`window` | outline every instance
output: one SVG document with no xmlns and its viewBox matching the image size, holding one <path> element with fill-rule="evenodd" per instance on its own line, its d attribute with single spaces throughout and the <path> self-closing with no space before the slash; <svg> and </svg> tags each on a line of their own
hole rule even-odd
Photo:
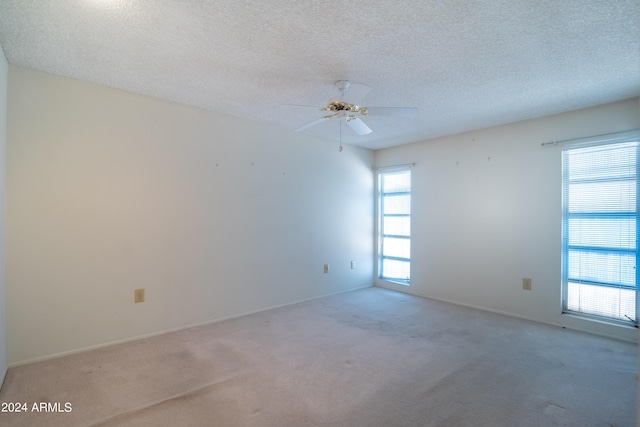
<svg viewBox="0 0 640 427">
<path fill-rule="evenodd" d="M 409 285 L 410 281 L 410 227 L 411 195 L 411 171 L 407 169 L 396 169 L 379 172 L 379 179 L 379 253 L 379 278 Z"/>
<path fill-rule="evenodd" d="M 562 262 L 563 306 L 565 312 L 597 317 L 629 324 L 637 324 L 636 299 L 638 286 L 637 265 L 638 246 L 636 233 L 638 221 L 637 181 L 638 169 L 639 138 L 636 134 L 631 137 L 619 138 L 594 145 L 565 149 L 562 154 L 563 166 Z"/>
</svg>

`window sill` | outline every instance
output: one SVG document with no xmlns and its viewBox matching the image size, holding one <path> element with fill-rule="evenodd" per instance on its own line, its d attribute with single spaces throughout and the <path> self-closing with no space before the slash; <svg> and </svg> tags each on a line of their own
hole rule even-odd
<svg viewBox="0 0 640 427">
<path fill-rule="evenodd" d="M 387 283 L 395 285 L 399 285 L 403 286 L 408 287 L 410 286 L 410 282 L 404 281 L 394 280 L 382 278 L 378 278 L 377 281 L 380 283 Z"/>
<path fill-rule="evenodd" d="M 563 312 L 562 315 L 567 317 L 584 320 L 601 324 L 605 325 L 622 327 L 630 329 L 637 329 L 637 326 L 630 322 L 618 321 L 614 319 L 608 320 L 605 318 L 595 316 L 591 316 L 587 314 L 583 314 L 568 312 Z"/>
</svg>

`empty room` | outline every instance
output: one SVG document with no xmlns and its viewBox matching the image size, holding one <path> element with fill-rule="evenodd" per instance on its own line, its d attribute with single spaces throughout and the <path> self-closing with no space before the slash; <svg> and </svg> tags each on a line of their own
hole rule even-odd
<svg viewBox="0 0 640 427">
<path fill-rule="evenodd" d="M 416 0 L 357 2 L 189 0 L 0 0 L 0 426 L 521 426 L 630 427 L 638 425 L 638 175 L 640 168 L 640 1 Z"/>
</svg>

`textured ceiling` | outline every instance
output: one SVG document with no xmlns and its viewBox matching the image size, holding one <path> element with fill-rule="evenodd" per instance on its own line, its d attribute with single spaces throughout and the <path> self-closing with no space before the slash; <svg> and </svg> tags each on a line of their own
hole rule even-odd
<svg viewBox="0 0 640 427">
<path fill-rule="evenodd" d="M 293 130 L 321 116 L 319 111 L 281 104 L 325 105 L 335 93 L 334 81 L 346 79 L 373 87 L 361 104 L 370 107 L 408 106 L 420 108 L 418 118 L 364 117 L 373 133 L 360 137 L 345 127 L 342 133 L 345 143 L 376 149 L 631 98 L 640 94 L 640 0 L 390 0 L 386 1 L 328 0 L 323 1 L 273 0 L 253 1 L 221 0 L 0 0 L 0 41 L 9 63 L 239 116 Z M 326 121 L 304 132 L 337 142 L 339 132 L 338 121 Z"/>
</svg>

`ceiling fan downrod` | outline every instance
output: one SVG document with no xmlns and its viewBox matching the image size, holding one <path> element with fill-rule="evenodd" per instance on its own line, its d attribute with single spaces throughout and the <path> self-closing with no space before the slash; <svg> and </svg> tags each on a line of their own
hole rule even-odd
<svg viewBox="0 0 640 427">
<path fill-rule="evenodd" d="M 336 86 L 340 92 L 342 97 L 344 97 L 349 88 L 351 84 L 349 80 L 341 80 L 336 82 Z"/>
</svg>

